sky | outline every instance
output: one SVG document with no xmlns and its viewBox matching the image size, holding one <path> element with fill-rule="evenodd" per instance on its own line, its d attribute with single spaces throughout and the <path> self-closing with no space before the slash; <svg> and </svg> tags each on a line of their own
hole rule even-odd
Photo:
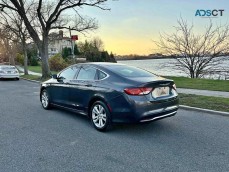
<svg viewBox="0 0 229 172">
<path fill-rule="evenodd" d="M 204 18 L 199 16 L 195 16 L 197 10 L 202 9 L 206 10 L 223 9 L 223 16 L 219 16 L 215 18 L 211 18 L 212 24 L 224 24 L 229 23 L 229 0 L 114 0 L 110 0 L 104 5 L 112 10 L 106 11 L 92 7 L 87 7 L 82 9 L 82 13 L 90 17 L 95 17 L 98 21 L 99 25 L 99 29 L 86 35 L 87 39 L 83 35 L 79 35 L 79 41 L 81 41 L 95 37 L 99 37 L 104 43 L 105 49 L 109 52 L 111 52 L 117 55 L 127 55 L 131 54 L 146 55 L 158 52 L 153 41 L 158 41 L 160 33 L 171 33 L 175 31 L 173 27 L 177 25 L 177 20 L 181 17 L 189 23 L 194 25 L 195 31 L 200 33 L 203 32 L 203 28 L 207 26 L 210 22 L 209 18 Z"/>
</svg>

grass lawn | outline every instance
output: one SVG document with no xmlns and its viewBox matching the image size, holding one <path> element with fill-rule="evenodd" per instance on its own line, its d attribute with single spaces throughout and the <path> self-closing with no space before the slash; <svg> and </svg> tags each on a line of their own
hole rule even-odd
<svg viewBox="0 0 229 172">
<path fill-rule="evenodd" d="M 188 94 L 181 94 L 180 92 L 179 96 L 181 105 L 185 105 L 195 107 L 207 109 L 219 111 L 222 111 L 229 112 L 229 100 L 228 98 L 224 98 L 214 97 L 204 96 Z"/>
<path fill-rule="evenodd" d="M 34 72 L 38 73 L 42 73 L 42 71 L 41 66 L 28 66 L 28 70 Z M 52 74 L 56 74 L 60 71 L 51 71 Z"/>
<path fill-rule="evenodd" d="M 46 81 L 41 79 L 41 76 L 36 76 L 36 75 L 22 75 L 20 76 L 21 78 L 30 79 L 30 80 L 36 80 L 36 81 L 40 81 L 40 82 Z M 46 80 L 47 80 L 47 79 Z"/>
<path fill-rule="evenodd" d="M 42 71 L 41 66 L 28 66 L 28 70 L 34 72 L 38 73 L 42 73 Z"/>
<path fill-rule="evenodd" d="M 184 88 L 197 89 L 206 90 L 221 91 L 225 91 L 229 92 L 229 80 L 221 80 L 203 79 L 195 79 L 183 77 L 167 77 L 166 75 L 166 78 L 171 79 L 175 81 L 177 87 L 180 88 Z"/>
</svg>

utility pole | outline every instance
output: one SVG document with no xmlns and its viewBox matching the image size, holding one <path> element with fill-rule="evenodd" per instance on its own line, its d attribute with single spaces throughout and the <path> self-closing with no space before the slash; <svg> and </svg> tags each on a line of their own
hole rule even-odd
<svg viewBox="0 0 229 172">
<path fill-rule="evenodd" d="M 72 51 L 72 55 L 73 59 L 75 59 L 74 56 L 74 45 L 73 41 L 75 41 L 71 39 Z M 72 38 L 70 25 L 69 28 L 70 38 Z"/>
</svg>

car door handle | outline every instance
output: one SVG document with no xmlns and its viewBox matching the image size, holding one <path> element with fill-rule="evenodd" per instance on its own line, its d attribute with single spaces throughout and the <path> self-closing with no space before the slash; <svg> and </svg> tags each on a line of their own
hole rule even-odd
<svg viewBox="0 0 229 172">
<path fill-rule="evenodd" d="M 90 87 L 94 86 L 91 84 L 86 84 L 85 86 Z"/>
</svg>

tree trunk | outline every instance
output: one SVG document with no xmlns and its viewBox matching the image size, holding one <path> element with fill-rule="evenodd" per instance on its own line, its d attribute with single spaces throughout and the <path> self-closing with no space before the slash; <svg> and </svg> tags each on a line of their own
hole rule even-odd
<svg viewBox="0 0 229 172">
<path fill-rule="evenodd" d="M 49 32 L 43 34 L 43 40 L 41 44 L 43 44 L 39 46 L 39 50 L 41 55 L 42 67 L 42 78 L 45 79 L 50 78 L 50 72 L 48 60 L 48 33 Z"/>
<path fill-rule="evenodd" d="M 28 75 L 28 62 L 27 49 L 25 39 L 21 40 L 24 42 L 22 43 L 23 45 L 24 61 L 24 75 Z"/>
</svg>

